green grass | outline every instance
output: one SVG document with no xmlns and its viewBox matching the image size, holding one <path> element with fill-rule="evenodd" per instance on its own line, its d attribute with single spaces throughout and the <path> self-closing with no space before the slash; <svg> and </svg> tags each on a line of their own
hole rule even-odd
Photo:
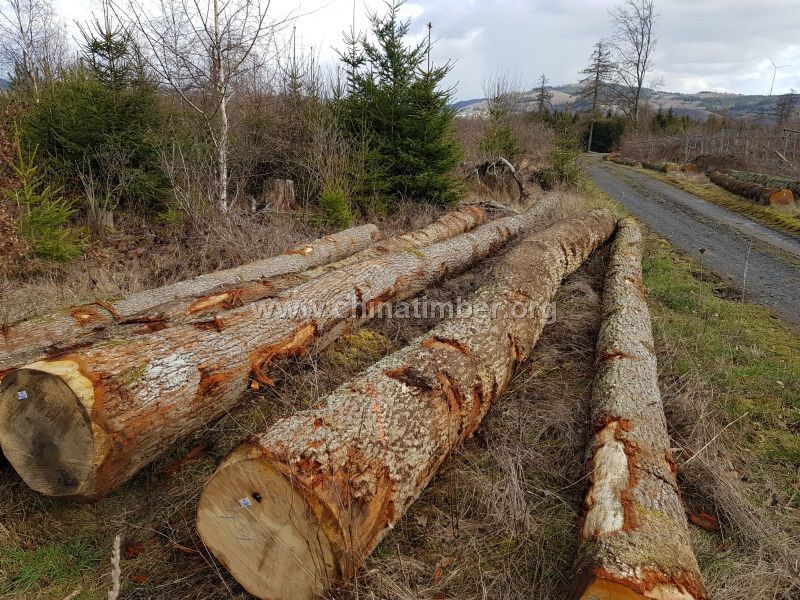
<svg viewBox="0 0 800 600">
<path fill-rule="evenodd" d="M 740 419 L 732 429 L 749 450 L 765 464 L 771 465 L 788 477 L 800 454 L 800 402 L 800 330 L 774 317 L 767 309 L 729 298 L 731 290 L 698 262 L 678 252 L 666 241 L 650 233 L 646 237 L 643 261 L 643 274 L 653 320 L 654 333 L 660 346 L 666 350 L 659 355 L 660 369 L 676 377 L 699 374 L 713 392 L 714 405 L 724 410 L 728 421 Z M 593 205 L 611 205 L 618 213 L 622 208 L 589 181 L 584 188 Z"/>
<path fill-rule="evenodd" d="M 696 181 L 688 178 L 682 174 L 665 174 L 643 169 L 636 169 L 642 172 L 666 182 L 715 204 L 744 215 L 771 228 L 796 236 L 800 236 L 800 214 L 797 210 L 790 207 L 764 206 L 736 195 L 710 182 Z"/>
<path fill-rule="evenodd" d="M 0 584 L 0 593 L 9 594 L 28 594 L 37 589 L 79 580 L 83 571 L 96 567 L 100 559 L 97 549 L 88 541 L 82 538 L 76 538 L 68 542 L 46 545 L 34 549 L 6 548 L 0 550 L 0 571 L 3 575 L 4 582 Z"/>
</svg>

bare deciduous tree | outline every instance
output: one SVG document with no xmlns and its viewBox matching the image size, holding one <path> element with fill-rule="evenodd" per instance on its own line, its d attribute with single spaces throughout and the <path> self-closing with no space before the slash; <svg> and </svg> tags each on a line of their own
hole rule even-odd
<svg viewBox="0 0 800 600">
<path fill-rule="evenodd" d="M 230 127 L 228 106 L 240 83 L 252 70 L 260 65 L 258 58 L 262 53 L 266 36 L 274 31 L 275 24 L 267 20 L 269 2 L 260 0 L 161 0 L 155 10 L 137 0 L 129 0 L 126 5 L 115 4 L 116 12 L 129 22 L 141 38 L 144 46 L 144 59 L 164 84 L 169 85 L 188 106 L 202 118 L 216 155 L 217 202 L 222 211 L 229 209 L 228 186 L 229 168 L 228 162 Z"/>
<path fill-rule="evenodd" d="M 610 11 L 613 34 L 610 43 L 615 52 L 616 67 L 615 72 L 617 84 L 614 88 L 617 108 L 630 119 L 637 129 L 640 123 L 640 111 L 644 85 L 647 77 L 654 64 L 653 55 L 657 42 L 655 27 L 658 18 L 653 0 L 627 0 Z"/>
<path fill-rule="evenodd" d="M 63 25 L 58 20 L 50 0 L 3 0 L 0 10 L 0 65 L 7 69 L 17 84 L 29 89 L 35 100 L 38 101 L 42 82 L 51 80 L 63 66 L 66 60 L 67 44 Z"/>
</svg>

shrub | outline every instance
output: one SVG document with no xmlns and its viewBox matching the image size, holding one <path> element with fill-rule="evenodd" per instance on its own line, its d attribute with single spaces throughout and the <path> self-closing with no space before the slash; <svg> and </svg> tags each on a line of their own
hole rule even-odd
<svg viewBox="0 0 800 600">
<path fill-rule="evenodd" d="M 349 226 L 353 221 L 353 216 L 350 208 L 347 194 L 343 186 L 338 183 L 325 183 L 322 188 L 319 198 L 319 204 L 322 211 L 322 222 L 326 225 L 339 228 L 344 228 Z"/>
<path fill-rule="evenodd" d="M 566 129 L 556 136 L 553 148 L 549 154 L 550 165 L 537 173 L 537 180 L 544 189 L 551 189 L 558 184 L 571 186 L 577 184 L 581 175 L 581 171 L 578 161 L 579 151 L 573 136 Z"/>
<path fill-rule="evenodd" d="M 522 156 L 523 149 L 512 128 L 502 107 L 499 102 L 490 101 L 488 125 L 485 129 L 480 145 L 480 149 L 483 154 L 494 158 L 502 156 L 513 162 Z"/>
<path fill-rule="evenodd" d="M 97 186 L 114 190 L 114 202 L 123 206 L 148 211 L 159 209 L 169 192 L 169 182 L 160 167 L 153 141 L 153 133 L 161 121 L 155 87 L 144 83 L 122 87 L 108 87 L 82 68 L 66 74 L 58 81 L 44 89 L 40 101 L 31 108 L 21 121 L 22 138 L 27 148 L 38 147 L 40 162 L 49 175 L 68 187 L 78 189 L 79 173 L 88 174 L 99 180 Z"/>
<path fill-rule="evenodd" d="M 60 190 L 44 184 L 35 164 L 35 151 L 25 158 L 21 145 L 17 140 L 17 157 L 13 168 L 20 185 L 16 188 L 5 192 L 7 197 L 23 209 L 25 214 L 20 225 L 20 232 L 35 256 L 48 260 L 67 261 L 79 257 L 82 252 L 82 238 L 80 232 L 68 226 L 70 219 L 74 212 L 73 203 L 62 196 Z"/>
</svg>

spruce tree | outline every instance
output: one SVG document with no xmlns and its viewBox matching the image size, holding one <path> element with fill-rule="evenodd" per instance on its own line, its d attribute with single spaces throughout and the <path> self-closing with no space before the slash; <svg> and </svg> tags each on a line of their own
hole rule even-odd
<svg viewBox="0 0 800 600">
<path fill-rule="evenodd" d="M 451 90 L 441 88 L 442 81 L 452 66 L 448 63 L 439 67 L 427 65 L 430 49 L 426 41 L 410 46 L 404 42 L 411 24 L 398 16 L 403 0 L 393 0 L 385 16 L 369 15 L 375 42 L 359 37 L 360 52 L 350 51 L 342 56 L 348 71 L 348 96 L 343 102 L 346 127 L 355 140 L 366 140 L 365 157 L 367 175 L 363 187 L 365 193 L 384 197 L 390 202 L 404 198 L 441 205 L 451 204 L 459 198 L 462 189 L 450 172 L 460 161 L 461 152 L 453 132 L 454 111 L 451 107 Z"/>
<path fill-rule="evenodd" d="M 590 103 L 591 107 L 591 121 L 588 138 L 587 150 L 591 153 L 595 123 L 597 119 L 597 109 L 603 98 L 606 82 L 612 74 L 615 67 L 606 41 L 600 40 L 596 44 L 591 57 L 591 64 L 580 72 L 586 77 L 581 81 L 583 87 L 579 94 L 579 101 Z"/>
</svg>

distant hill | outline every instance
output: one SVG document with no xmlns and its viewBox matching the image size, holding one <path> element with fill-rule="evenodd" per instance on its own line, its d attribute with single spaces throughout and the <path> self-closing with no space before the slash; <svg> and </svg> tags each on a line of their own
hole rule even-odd
<svg viewBox="0 0 800 600">
<path fill-rule="evenodd" d="M 704 120 L 713 115 L 721 115 L 727 111 L 733 118 L 758 118 L 769 117 L 774 110 L 777 96 L 733 94 L 705 91 L 693 94 L 687 94 L 648 89 L 646 92 L 651 103 L 665 111 L 671 109 L 679 116 L 687 115 L 694 120 Z M 576 96 L 580 90 L 579 84 L 568 84 L 546 88 L 553 94 L 553 106 L 558 109 L 569 106 L 580 111 L 586 107 L 578 105 Z M 469 117 L 481 116 L 486 111 L 486 98 L 460 101 L 454 104 L 460 116 Z M 522 110 L 533 110 L 536 90 L 520 93 L 520 105 Z"/>
</svg>

